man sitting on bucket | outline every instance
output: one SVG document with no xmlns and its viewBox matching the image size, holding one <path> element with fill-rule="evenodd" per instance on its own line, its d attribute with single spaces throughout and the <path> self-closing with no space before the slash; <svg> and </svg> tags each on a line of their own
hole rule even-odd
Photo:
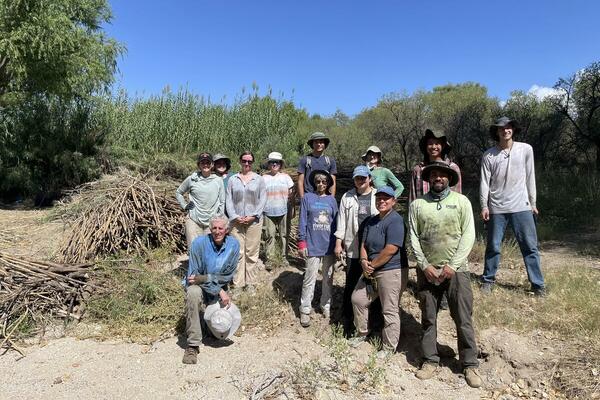
<svg viewBox="0 0 600 400">
<path fill-rule="evenodd" d="M 193 242 L 189 252 L 189 264 L 186 282 L 186 323 L 187 345 L 183 358 L 183 364 L 196 364 L 200 345 L 204 336 L 201 325 L 200 314 L 204 310 L 204 322 L 212 334 L 218 339 L 230 339 L 240 325 L 241 319 L 239 310 L 231 301 L 227 292 L 228 284 L 232 281 L 238 263 L 240 247 L 238 241 L 233 237 L 229 235 L 229 220 L 223 215 L 212 217 L 209 222 L 210 234 L 196 238 Z"/>
</svg>

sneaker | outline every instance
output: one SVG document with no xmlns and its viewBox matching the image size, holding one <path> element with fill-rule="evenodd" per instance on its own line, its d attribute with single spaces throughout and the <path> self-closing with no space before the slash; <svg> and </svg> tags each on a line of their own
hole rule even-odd
<svg viewBox="0 0 600 400">
<path fill-rule="evenodd" d="M 483 295 L 489 295 L 492 293 L 493 285 L 494 284 L 487 282 L 485 282 L 481 284 L 480 290 Z"/>
<path fill-rule="evenodd" d="M 361 344 L 367 341 L 367 337 L 366 335 L 364 336 L 357 336 L 353 337 L 348 340 L 348 343 L 350 347 L 355 348 L 359 347 Z"/>
<path fill-rule="evenodd" d="M 543 298 L 547 297 L 547 291 L 545 287 L 543 287 L 539 288 L 533 289 L 533 295 L 537 297 Z"/>
<path fill-rule="evenodd" d="M 197 356 L 199 352 L 199 348 L 196 346 L 188 346 L 185 351 L 184 354 L 182 361 L 185 364 L 196 364 L 197 362 Z"/>
<path fill-rule="evenodd" d="M 310 314 L 307 314 L 301 313 L 300 318 L 300 322 L 302 327 L 309 327 L 310 325 Z"/>
<path fill-rule="evenodd" d="M 415 375 L 418 379 L 425 380 L 432 378 L 437 368 L 437 364 L 429 362 L 424 362 L 418 372 Z"/>
<path fill-rule="evenodd" d="M 465 379 L 467 383 L 470 387 L 477 388 L 479 388 L 482 384 L 482 379 L 477 368 L 471 367 L 469 368 L 465 368 L 464 373 Z"/>
</svg>

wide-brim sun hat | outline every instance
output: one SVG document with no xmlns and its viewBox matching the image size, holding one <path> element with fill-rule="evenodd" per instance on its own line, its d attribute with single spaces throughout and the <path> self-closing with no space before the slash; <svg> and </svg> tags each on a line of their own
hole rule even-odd
<svg viewBox="0 0 600 400">
<path fill-rule="evenodd" d="M 377 146 L 373 145 L 369 147 L 361 157 L 363 161 L 366 161 L 366 157 L 368 154 L 370 152 L 379 154 L 380 161 L 381 161 L 383 157 L 381 149 Z"/>
<path fill-rule="evenodd" d="M 283 165 L 285 162 L 283 158 L 281 153 L 277 152 L 270 152 L 267 158 L 267 162 L 275 161 L 279 162 Z"/>
<path fill-rule="evenodd" d="M 232 168 L 231 167 L 231 160 L 226 156 L 220 153 L 218 153 L 213 156 L 213 162 L 215 162 L 221 160 L 225 160 L 227 168 L 228 169 Z"/>
<path fill-rule="evenodd" d="M 327 148 L 330 142 L 330 140 L 325 133 L 321 132 L 314 132 L 309 138 L 307 142 L 308 146 L 312 148 L 312 142 L 315 140 L 324 140 L 325 142 L 325 147 Z"/>
<path fill-rule="evenodd" d="M 318 174 L 326 175 L 328 184 L 327 185 L 327 189 L 329 189 L 333 184 L 333 179 L 331 175 L 328 171 L 322 170 L 313 170 L 309 176 L 309 180 L 312 184 L 315 189 L 316 189 L 315 176 Z"/>
<path fill-rule="evenodd" d="M 492 139 L 499 142 L 498 131 L 498 127 L 505 127 L 510 124 L 513 129 L 513 134 L 517 134 L 522 130 L 516 120 L 503 116 L 498 119 L 494 124 L 490 125 L 489 132 Z"/>
<path fill-rule="evenodd" d="M 458 183 L 459 179 L 458 172 L 451 168 L 446 162 L 437 161 L 426 165 L 422 171 L 422 177 L 423 181 L 429 182 L 430 173 L 434 170 L 440 170 L 448 173 L 449 177 L 449 185 L 450 187 L 454 186 Z"/>
<path fill-rule="evenodd" d="M 452 148 L 451 144 L 448 141 L 447 137 L 443 131 L 435 129 L 435 131 L 431 129 L 426 129 L 425 133 L 419 141 L 419 148 L 422 154 L 426 157 L 428 157 L 427 148 L 427 143 L 429 139 L 436 139 L 442 141 L 442 150 L 441 155 L 443 159 L 449 152 Z"/>
<path fill-rule="evenodd" d="M 222 307 L 219 301 L 206 307 L 204 314 L 204 319 L 209 329 L 215 338 L 223 340 L 231 338 L 240 326 L 241 322 L 241 314 L 236 305 L 230 302 L 227 307 Z"/>
</svg>

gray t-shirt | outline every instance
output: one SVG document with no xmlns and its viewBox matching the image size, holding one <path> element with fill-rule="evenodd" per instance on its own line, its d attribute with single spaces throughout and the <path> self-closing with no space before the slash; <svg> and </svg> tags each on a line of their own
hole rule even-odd
<svg viewBox="0 0 600 400">
<path fill-rule="evenodd" d="M 481 166 L 480 197 L 480 204 L 482 209 L 488 207 L 491 214 L 513 213 L 525 211 L 529 211 L 536 206 L 536 190 L 534 166 L 534 157 L 532 148 L 528 143 L 514 142 L 510 150 L 503 150 L 496 146 L 489 149 L 483 155 Z"/>
<path fill-rule="evenodd" d="M 373 192 L 373 190 L 367 194 L 359 195 L 357 196 L 358 202 L 358 225 L 360 226 L 367 217 L 371 215 L 371 199 Z"/>
<path fill-rule="evenodd" d="M 404 224 L 403 219 L 395 210 L 391 210 L 389 214 L 382 220 L 376 215 L 372 216 L 365 220 L 362 229 L 361 241 L 364 242 L 369 261 L 375 259 L 388 244 L 396 245 L 398 249 L 388 262 L 377 270 L 389 270 L 407 267 L 407 264 L 403 265 L 402 258 L 402 254 L 404 251 Z"/>
</svg>

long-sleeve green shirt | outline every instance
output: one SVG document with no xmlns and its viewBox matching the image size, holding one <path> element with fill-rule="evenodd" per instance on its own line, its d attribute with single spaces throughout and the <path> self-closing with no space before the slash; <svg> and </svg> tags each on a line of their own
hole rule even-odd
<svg viewBox="0 0 600 400">
<path fill-rule="evenodd" d="M 378 189 L 384 186 L 389 186 L 395 189 L 395 197 L 399 198 L 404 190 L 404 186 L 397 178 L 392 171 L 387 168 L 381 167 L 376 167 L 371 170 L 371 175 L 374 187 Z"/>
<path fill-rule="evenodd" d="M 470 202 L 466 196 L 455 192 L 450 192 L 449 196 L 437 203 L 428 193 L 411 203 L 409 211 L 410 242 L 417 260 L 417 266 L 423 270 L 429 266 L 440 267 L 447 264 L 456 271 L 468 269 L 468 256 L 473 246 L 475 239 L 475 232 L 472 207 Z"/>
</svg>

